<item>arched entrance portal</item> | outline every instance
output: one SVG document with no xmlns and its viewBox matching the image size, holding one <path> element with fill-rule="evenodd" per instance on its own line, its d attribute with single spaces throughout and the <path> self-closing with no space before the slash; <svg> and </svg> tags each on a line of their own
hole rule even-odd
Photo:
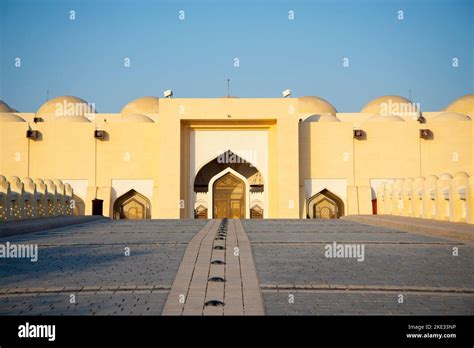
<svg viewBox="0 0 474 348">
<path fill-rule="evenodd" d="M 131 190 L 117 199 L 114 204 L 114 219 L 150 219 L 150 203 L 148 199 L 144 196 L 134 190 Z"/>
<path fill-rule="evenodd" d="M 240 219 L 245 217 L 245 182 L 231 173 L 227 173 L 215 181 L 213 187 L 213 217 L 218 219 L 225 218 Z"/>
<path fill-rule="evenodd" d="M 325 219 L 333 219 L 338 218 L 344 215 L 344 205 L 341 199 L 337 196 L 329 191 L 326 188 L 309 199 L 307 209 L 308 214 L 308 218 Z"/>
<path fill-rule="evenodd" d="M 191 199 L 192 203 L 191 207 L 191 214 L 196 218 L 205 218 L 206 210 L 208 219 L 220 217 L 237 218 L 252 218 L 252 213 L 251 208 L 258 202 L 260 209 L 259 214 L 265 217 L 265 201 L 266 195 L 264 191 L 264 181 L 261 173 L 255 166 L 232 152 L 228 150 L 203 166 L 197 173 L 194 180 L 194 188 Z M 237 187 L 227 186 L 225 178 L 230 179 L 229 183 Z M 231 175 L 226 176 L 229 172 Z M 258 214 L 253 215 L 255 218 Z"/>
</svg>

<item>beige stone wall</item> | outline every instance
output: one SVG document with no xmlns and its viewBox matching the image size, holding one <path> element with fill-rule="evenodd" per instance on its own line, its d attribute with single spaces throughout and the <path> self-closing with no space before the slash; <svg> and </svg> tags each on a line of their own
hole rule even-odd
<svg viewBox="0 0 474 348">
<path fill-rule="evenodd" d="M 92 214 L 91 200 L 95 198 L 104 199 L 104 214 L 112 217 L 114 201 L 118 197 L 112 182 L 121 182 L 120 191 L 126 190 L 124 185 L 136 190 L 144 182 L 151 186 L 150 206 L 152 218 L 191 218 L 194 203 L 191 185 L 193 172 L 190 168 L 190 133 L 195 130 L 229 132 L 229 136 L 247 131 L 264 131 L 267 135 L 267 165 L 265 181 L 265 216 L 272 218 L 305 218 L 309 192 L 306 188 L 308 182 L 328 183 L 326 189 L 330 191 L 333 184 L 340 192 L 341 181 L 346 186 L 344 194 L 338 194 L 344 203 L 344 214 L 372 214 L 372 202 L 381 183 L 402 178 L 398 185 L 403 185 L 405 179 L 437 175 L 464 172 L 472 182 L 474 168 L 472 159 L 474 128 L 468 112 L 445 119 L 435 119 L 444 112 L 425 112 L 425 123 L 418 122 L 411 117 L 391 117 L 383 119 L 365 111 L 373 109 L 373 104 L 360 113 L 338 113 L 328 102 L 316 97 L 269 99 L 247 99 L 229 98 L 207 99 L 162 99 L 147 97 L 130 102 L 120 114 L 76 114 L 56 118 L 53 105 L 46 105 L 36 113 L 0 114 L 0 174 L 7 176 L 61 179 L 76 185 L 84 201 L 86 214 Z M 383 204 L 377 202 L 379 212 L 410 214 L 406 204 L 401 208 L 393 201 L 385 200 Z M 27 129 L 38 130 L 41 136 L 35 140 L 25 138 Z M 238 150 L 254 150 L 250 141 L 246 144 L 245 137 L 238 135 L 242 142 Z M 420 139 L 420 129 L 429 129 L 434 136 L 430 139 Z M 106 131 L 106 137 L 102 141 L 94 138 L 94 130 Z M 362 129 L 365 135 L 362 139 L 354 139 L 353 129 Z M 435 206 L 435 218 L 446 219 L 439 214 L 444 208 Z M 463 209 L 459 202 L 453 202 L 453 212 Z M 34 116 L 42 118 L 42 122 L 34 122 Z M 78 98 L 66 97 L 73 104 Z M 472 195 L 472 184 L 466 190 Z M 428 214 L 428 201 L 423 214 Z M 402 201 L 407 202 L 408 198 L 402 194 Z M 225 144 L 215 143 L 216 149 Z M 422 206 L 413 206 L 414 212 Z M 472 205 L 468 209 L 472 217 Z"/>
<path fill-rule="evenodd" d="M 300 187 L 307 179 L 331 179 L 342 178 L 347 180 L 347 214 L 372 214 L 371 201 L 378 187 L 371 187 L 371 183 L 383 179 L 392 179 L 425 176 L 435 173 L 439 175 L 445 172 L 464 172 L 471 177 L 473 172 L 473 122 L 462 120 L 434 120 L 439 113 L 429 113 L 429 117 L 424 124 L 406 117 L 403 122 L 370 122 L 366 114 L 343 114 L 340 118 L 343 122 L 300 122 Z M 422 139 L 419 135 L 420 129 L 429 129 L 433 134 L 433 139 Z M 364 130 L 365 138 L 360 140 L 354 139 L 352 133 L 354 128 Z M 398 212 L 398 205 L 394 204 L 391 210 Z M 308 198 L 301 194 L 300 199 L 301 203 Z M 302 218 L 306 215 L 303 207 Z M 445 219 L 438 214 L 436 218 Z"/>
</svg>

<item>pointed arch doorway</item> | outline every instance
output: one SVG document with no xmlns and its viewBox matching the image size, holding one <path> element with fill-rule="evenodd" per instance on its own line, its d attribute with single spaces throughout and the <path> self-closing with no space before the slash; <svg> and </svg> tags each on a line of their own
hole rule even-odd
<svg viewBox="0 0 474 348">
<path fill-rule="evenodd" d="M 222 219 L 222 218 L 239 219 L 245 218 L 246 200 L 245 201 L 246 189 L 244 181 L 231 173 L 227 173 L 215 181 L 213 185 L 213 218 Z"/>
<path fill-rule="evenodd" d="M 114 203 L 113 212 L 114 219 L 126 219 L 135 220 L 146 219 L 150 219 L 151 212 L 150 205 L 150 201 L 144 196 L 133 189 L 118 198 Z"/>
<path fill-rule="evenodd" d="M 307 207 L 307 217 L 317 219 L 335 219 L 339 218 L 344 215 L 344 203 L 338 196 L 331 192 L 326 189 L 324 189 L 313 196 L 308 200 Z"/>
</svg>

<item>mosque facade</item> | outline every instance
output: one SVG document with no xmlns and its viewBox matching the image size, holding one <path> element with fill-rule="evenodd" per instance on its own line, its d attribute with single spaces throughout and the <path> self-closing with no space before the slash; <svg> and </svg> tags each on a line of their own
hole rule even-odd
<svg viewBox="0 0 474 348">
<path fill-rule="evenodd" d="M 143 97 L 127 103 L 119 114 L 103 113 L 79 97 L 63 96 L 48 100 L 34 113 L 21 112 L 4 102 L 0 102 L 0 159 L 1 203 L 4 220 L 13 219 L 10 213 L 12 202 L 28 190 L 35 192 L 47 178 L 49 185 L 42 192 L 57 190 L 62 184 L 69 191 L 70 214 L 89 215 L 98 212 L 106 216 L 119 219 L 180 218 L 335 218 L 355 214 L 390 214 L 470 223 L 474 222 L 473 140 L 474 94 L 459 97 L 440 111 L 427 111 L 401 96 L 383 96 L 368 102 L 359 112 L 341 113 L 329 102 L 319 97 L 246 99 L 232 97 L 201 99 Z"/>
</svg>

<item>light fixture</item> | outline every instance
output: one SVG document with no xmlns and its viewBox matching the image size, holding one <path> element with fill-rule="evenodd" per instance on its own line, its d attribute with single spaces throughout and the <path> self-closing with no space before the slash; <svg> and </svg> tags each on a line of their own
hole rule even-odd
<svg viewBox="0 0 474 348">
<path fill-rule="evenodd" d="M 283 91 L 282 94 L 284 98 L 290 97 L 291 95 L 291 90 L 289 89 L 287 89 Z"/>
<path fill-rule="evenodd" d="M 37 130 L 27 130 L 26 132 L 26 136 L 28 139 L 37 140 L 38 140 L 40 136 L 40 132 Z"/>
<path fill-rule="evenodd" d="M 420 135 L 419 133 L 420 138 L 425 139 L 431 139 L 433 136 L 433 134 L 431 130 L 429 129 L 420 129 Z"/>
<path fill-rule="evenodd" d="M 167 98 L 171 98 L 173 95 L 173 91 L 171 90 L 165 90 L 163 93 L 164 97 Z"/>
<path fill-rule="evenodd" d="M 354 129 L 353 132 L 353 136 L 354 138 L 359 140 L 364 139 L 366 134 L 365 133 L 362 129 Z"/>
<path fill-rule="evenodd" d="M 106 136 L 106 131 L 102 130 L 95 130 L 94 133 L 94 138 L 98 139 L 99 140 L 105 140 Z"/>
</svg>

